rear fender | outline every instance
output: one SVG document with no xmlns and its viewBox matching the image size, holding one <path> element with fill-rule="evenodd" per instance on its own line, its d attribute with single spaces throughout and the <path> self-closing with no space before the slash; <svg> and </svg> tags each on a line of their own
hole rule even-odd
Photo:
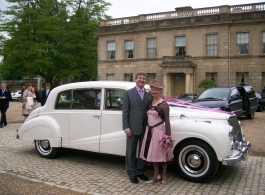
<svg viewBox="0 0 265 195">
<path fill-rule="evenodd" d="M 48 116 L 42 116 L 40 117 L 36 117 L 26 121 L 18 130 L 19 138 L 24 142 L 31 143 L 35 140 L 39 140 L 48 139 L 50 143 L 51 147 L 61 147 L 61 136 L 62 138 L 61 130 L 57 122 L 52 118 Z"/>
</svg>

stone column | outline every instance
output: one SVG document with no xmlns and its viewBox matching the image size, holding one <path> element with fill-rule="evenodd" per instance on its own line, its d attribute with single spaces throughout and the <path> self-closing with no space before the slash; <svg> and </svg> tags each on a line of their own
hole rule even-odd
<svg viewBox="0 0 265 195">
<path fill-rule="evenodd" d="M 194 93 L 194 85 L 193 87 L 194 83 L 194 76 L 192 73 L 190 76 L 190 89 L 189 87 L 190 91 L 189 89 L 190 93 Z"/>
<path fill-rule="evenodd" d="M 168 75 L 169 74 L 165 73 L 163 75 L 163 84 L 165 87 L 163 90 L 163 95 L 166 95 L 167 97 L 169 89 L 168 88 Z"/>
<path fill-rule="evenodd" d="M 190 90 L 190 75 L 191 74 L 187 73 L 185 75 L 185 93 L 189 93 L 190 92 L 189 88 Z"/>
</svg>

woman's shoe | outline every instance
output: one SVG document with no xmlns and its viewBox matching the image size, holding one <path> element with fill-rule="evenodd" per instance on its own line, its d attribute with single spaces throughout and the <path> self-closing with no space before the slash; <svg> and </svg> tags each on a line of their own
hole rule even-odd
<svg viewBox="0 0 265 195">
<path fill-rule="evenodd" d="M 161 178 L 161 176 L 159 174 L 155 180 L 151 180 L 145 183 L 148 184 L 152 184 L 160 180 Z"/>
<path fill-rule="evenodd" d="M 162 185 L 166 185 L 167 183 L 167 181 L 162 181 L 161 183 Z"/>
</svg>

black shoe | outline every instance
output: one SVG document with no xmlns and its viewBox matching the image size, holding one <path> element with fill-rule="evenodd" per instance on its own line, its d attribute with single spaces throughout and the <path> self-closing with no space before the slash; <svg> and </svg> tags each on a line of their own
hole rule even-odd
<svg viewBox="0 0 265 195">
<path fill-rule="evenodd" d="M 3 125 L 3 126 L 7 126 L 7 123 L 6 123 L 4 124 Z"/>
<path fill-rule="evenodd" d="M 3 124 L 0 124 L 0 128 L 3 128 Z"/>
<path fill-rule="evenodd" d="M 149 179 L 148 177 L 143 174 L 139 175 L 136 175 L 136 177 L 138 177 L 143 180 L 146 181 L 150 180 Z"/>
<path fill-rule="evenodd" d="M 138 179 L 134 176 L 132 177 L 130 177 L 130 181 L 133 183 L 139 183 Z"/>
</svg>

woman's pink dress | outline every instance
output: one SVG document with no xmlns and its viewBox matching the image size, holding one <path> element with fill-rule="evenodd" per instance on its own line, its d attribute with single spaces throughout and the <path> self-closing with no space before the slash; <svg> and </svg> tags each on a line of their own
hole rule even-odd
<svg viewBox="0 0 265 195">
<path fill-rule="evenodd" d="M 146 144 L 149 128 L 147 125 L 142 145 L 140 154 L 140 158 L 148 162 L 164 162 L 171 161 L 174 156 L 173 153 L 172 149 L 166 149 L 162 148 L 159 144 L 159 141 L 162 135 L 171 135 L 170 125 L 169 118 L 169 107 L 165 100 L 163 102 L 154 107 L 152 107 L 150 103 L 149 109 L 147 112 L 148 120 L 148 124 L 149 126 L 153 126 L 161 122 L 161 121 L 165 121 L 163 123 L 155 127 L 151 128 L 151 139 L 147 155 L 145 151 Z"/>
</svg>

